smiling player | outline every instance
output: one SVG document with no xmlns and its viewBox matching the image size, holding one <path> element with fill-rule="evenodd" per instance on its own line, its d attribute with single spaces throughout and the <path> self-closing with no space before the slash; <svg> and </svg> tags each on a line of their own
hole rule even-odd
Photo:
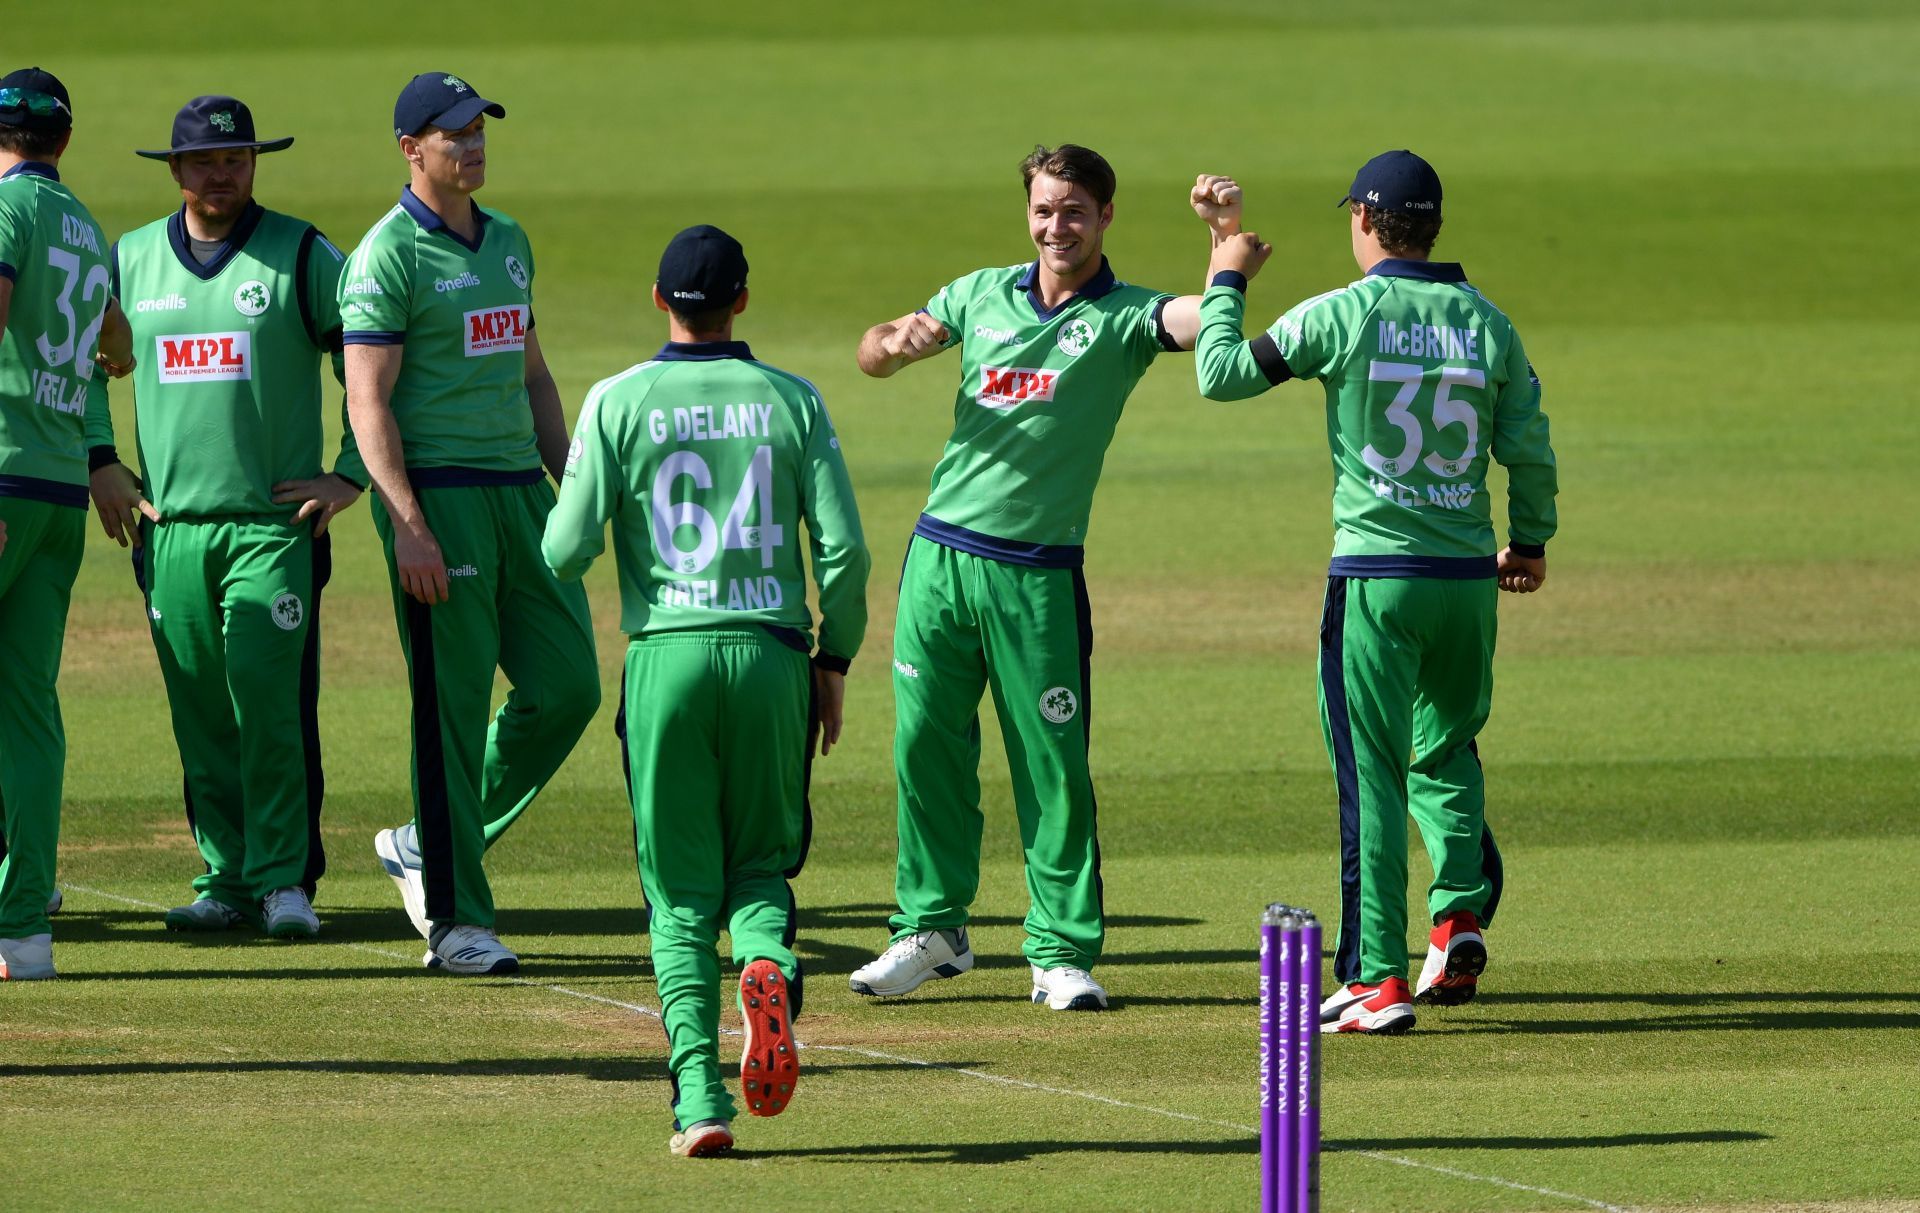
<svg viewBox="0 0 1920 1213">
<path fill-rule="evenodd" d="M 1090 510 L 1105 454 L 1129 394 L 1160 351 L 1191 350 L 1199 325 L 1199 296 L 1175 297 L 1118 281 L 1103 252 L 1116 184 L 1113 170 L 1097 152 L 1071 144 L 1035 150 L 1021 165 L 1033 262 L 972 273 L 943 288 L 924 308 L 869 330 L 858 349 L 861 370 L 879 378 L 960 345 L 962 362 L 954 428 L 938 466 L 902 572 L 894 648 L 899 842 L 893 940 L 879 958 L 852 974 L 852 990 L 875 997 L 905 994 L 929 979 L 958 976 L 974 964 L 965 928 L 978 884 L 982 816 L 979 806 L 979 702 L 990 687 L 1006 741 L 1031 903 L 1026 923 L 1033 1000 L 1056 1010 L 1103 1010 L 1108 996 L 1090 975 L 1105 941 L 1094 794 L 1089 768 L 1091 617 L 1081 565 Z M 1219 240 L 1239 230 L 1240 190 L 1229 178 L 1205 177 L 1193 188 L 1192 202 Z"/>
<path fill-rule="evenodd" d="M 317 723 L 320 594 L 332 569 L 328 522 L 358 498 L 364 474 L 347 436 L 340 457 L 348 475 L 321 472 L 323 360 L 341 349 L 335 292 L 344 257 L 310 223 L 261 207 L 252 197 L 258 155 L 288 148 L 293 139 L 258 140 L 249 107 L 231 96 L 192 99 L 176 115 L 170 149 L 137 153 L 167 163 L 184 199 L 178 211 L 125 235 L 112 249 L 114 291 L 130 317 L 138 359 L 133 375 L 141 480 L 118 460 L 103 391 L 90 404 L 87 423 L 93 496 L 108 536 L 134 545 L 183 769 L 189 823 L 207 870 L 192 881 L 198 899 L 165 915 L 170 930 L 219 931 L 254 920 L 276 937 L 307 938 L 319 930 L 309 899 L 326 865 L 318 824 L 323 790 Z"/>
</svg>

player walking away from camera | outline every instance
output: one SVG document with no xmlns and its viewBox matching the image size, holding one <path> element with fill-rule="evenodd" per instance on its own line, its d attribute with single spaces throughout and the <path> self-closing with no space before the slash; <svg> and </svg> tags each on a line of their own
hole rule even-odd
<svg viewBox="0 0 1920 1213">
<path fill-rule="evenodd" d="M 57 166 L 71 139 L 74 113 L 68 92 L 55 76 L 36 67 L 0 76 L 0 538 L 0 817 L 0 979 L 41 979 L 55 976 L 48 914 L 57 907 L 55 875 L 65 749 L 56 685 L 70 595 L 82 556 L 87 502 L 87 463 L 83 431 L 87 391 L 101 347 L 118 367 L 133 357 L 123 318 L 111 304 L 106 241 L 90 213 L 60 180 Z"/>
<path fill-rule="evenodd" d="M 845 675 L 866 631 L 865 588 L 870 562 L 842 452 L 817 390 L 807 381 L 756 359 L 733 335 L 734 317 L 747 308 L 747 262 L 740 244 L 716 227 L 696 226 L 674 236 L 662 257 L 653 301 L 669 314 L 669 342 L 651 359 L 594 386 L 585 401 L 569 453 L 559 503 L 547 521 L 543 554 L 561 579 L 577 579 L 599 553 L 611 518 L 628 649 L 623 680 L 627 753 L 640 874 L 651 913 L 652 953 L 674 1074 L 675 1154 L 700 1157 L 729 1149 L 735 1105 L 720 1081 L 717 933 L 729 931 L 746 1034 L 741 1070 L 742 1096 L 753 1115 L 776 1115 L 790 1103 L 799 1070 L 791 1026 L 803 1002 L 791 880 L 804 860 L 808 832 L 807 789 L 814 726 L 823 757 L 840 737 Z M 812 644 L 799 526 L 804 520 L 821 613 L 817 650 Z"/>
<path fill-rule="evenodd" d="M 165 915 L 170 930 L 217 931 L 255 920 L 276 938 L 311 938 L 320 926 L 309 901 L 326 865 L 319 824 L 323 788 L 317 718 L 320 597 L 331 568 L 329 521 L 358 498 L 365 474 L 347 436 L 334 474 L 322 472 L 323 361 L 342 349 L 336 290 L 344 257 L 311 223 L 263 208 L 253 198 L 257 156 L 289 147 L 293 139 L 259 140 L 249 108 L 230 96 L 201 96 L 186 104 L 175 117 L 170 148 L 137 154 L 166 161 L 184 202 L 178 211 L 127 234 L 111 250 L 114 292 L 129 316 L 139 357 L 133 374 L 140 479 L 118 460 L 104 389 L 94 394 L 87 417 L 92 494 L 107 534 L 133 550 L 183 766 L 187 815 L 207 871 L 192 882 L 198 899 Z"/>
<path fill-rule="evenodd" d="M 905 994 L 931 978 L 957 976 L 974 964 L 965 928 L 978 885 L 981 836 L 978 703 L 990 688 L 1004 734 L 1025 856 L 1030 908 L 1026 922 L 1033 999 L 1057 1010 L 1101 1010 L 1108 996 L 1090 975 L 1104 944 L 1104 923 L 1094 793 L 1089 769 L 1091 620 L 1082 565 L 1088 519 L 1102 463 L 1127 397 L 1159 352 L 1192 349 L 1199 327 L 1199 296 L 1174 297 L 1118 281 L 1101 248 L 1113 216 L 1114 172 L 1101 156 L 1083 147 L 1038 148 L 1021 165 L 1034 262 L 974 272 L 944 287 L 923 309 L 869 330 L 858 351 L 860 369 L 878 378 L 959 345 L 963 352 L 954 431 L 933 474 L 930 498 L 916 526 L 901 579 L 894 654 L 899 842 L 893 943 L 851 977 L 853 991 L 878 996 Z M 1207 178 L 1192 199 L 1219 239 L 1239 230 L 1240 192 L 1227 178 Z"/>
<path fill-rule="evenodd" d="M 1414 1024 L 1413 1000 L 1448 1006 L 1471 1000 L 1488 956 L 1482 934 L 1501 896 L 1502 863 L 1484 819 L 1484 784 L 1474 739 L 1490 714 L 1497 589 L 1532 593 L 1546 580 L 1545 545 L 1556 530 L 1556 469 L 1537 380 L 1510 319 L 1469 285 L 1461 266 L 1428 259 L 1441 225 L 1441 184 L 1428 163 L 1405 150 L 1383 153 L 1362 166 L 1347 195 L 1352 245 L 1363 279 L 1299 303 L 1258 338 L 1241 340 L 1246 284 L 1272 251 L 1249 233 L 1223 243 L 1214 254 L 1196 363 L 1201 392 L 1212 400 L 1247 399 L 1293 377 L 1323 381 L 1333 466 L 1335 539 L 1321 632 L 1320 701 L 1326 742 L 1336 777 L 1341 829 L 1342 913 L 1335 962 L 1339 989 L 1322 1004 L 1322 1031 L 1401 1033 Z M 1429 893 L 1432 939 L 1416 992 L 1408 992 L 1406 816 L 1412 812 L 1435 868 Z M 1509 544 L 1497 552 L 1486 480 L 1489 456 L 1508 470 Z"/>
<path fill-rule="evenodd" d="M 556 497 L 541 467 L 560 477 L 568 444 L 561 402 L 536 337 L 531 303 L 534 262 L 527 239 L 514 220 L 471 200 L 486 178 L 486 120 L 506 113 L 457 76 L 434 71 L 411 79 L 395 103 L 394 132 L 412 178 L 397 204 L 370 229 L 350 258 L 339 287 L 351 426 L 377 495 L 372 511 L 387 557 L 412 690 L 415 818 L 405 826 L 377 834 L 375 851 L 401 891 L 409 916 L 428 941 L 427 966 L 474 974 L 514 972 L 519 959 L 494 936 L 495 910 L 482 859 L 556 771 L 598 708 L 598 678 L 587 601 L 581 585 L 559 583 L 539 555 L 541 532 Z M 505 704 L 488 724 L 496 665 L 513 685 Z"/>
</svg>

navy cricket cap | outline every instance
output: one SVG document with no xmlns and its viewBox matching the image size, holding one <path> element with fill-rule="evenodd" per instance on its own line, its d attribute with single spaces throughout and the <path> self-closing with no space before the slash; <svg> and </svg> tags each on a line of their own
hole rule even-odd
<svg viewBox="0 0 1920 1213">
<path fill-rule="evenodd" d="M 1338 205 L 1356 202 L 1378 209 L 1393 211 L 1413 211 L 1438 216 L 1441 210 L 1442 188 L 1438 175 L 1429 163 L 1411 151 L 1402 149 L 1383 153 L 1372 158 L 1360 168 L 1347 194 Z"/>
<path fill-rule="evenodd" d="M 72 127 L 73 116 L 68 91 L 55 75 L 36 66 L 13 71 L 0 78 L 0 125 L 30 130 L 60 132 Z"/>
<path fill-rule="evenodd" d="M 174 121 L 170 148 L 166 150 L 135 150 L 138 156 L 161 160 L 187 152 L 239 148 L 252 148 L 259 152 L 271 152 L 285 149 L 294 142 L 292 136 L 265 141 L 257 139 L 253 118 L 247 106 L 235 98 L 222 95 L 208 95 L 194 98 L 180 109 Z"/>
<path fill-rule="evenodd" d="M 746 286 L 748 266 L 741 243 L 720 229 L 710 225 L 699 225 L 682 230 L 670 241 L 662 255 L 656 283 L 672 310 L 684 314 L 705 312 L 732 305 Z"/>
<path fill-rule="evenodd" d="M 461 130 L 483 112 L 495 118 L 505 118 L 505 107 L 482 97 L 464 80 L 450 73 L 428 72 L 415 76 L 401 91 L 394 108 L 394 132 L 396 139 L 408 135 L 417 135 L 429 125 L 452 131 Z"/>
</svg>

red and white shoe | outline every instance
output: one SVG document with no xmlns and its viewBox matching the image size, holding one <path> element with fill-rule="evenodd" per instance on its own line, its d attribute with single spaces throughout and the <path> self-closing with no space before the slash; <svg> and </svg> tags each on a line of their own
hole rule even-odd
<svg viewBox="0 0 1920 1213">
<path fill-rule="evenodd" d="M 1320 1031 L 1324 1034 L 1350 1032 L 1392 1035 L 1404 1033 L 1414 1025 L 1415 1013 L 1404 978 L 1391 977 L 1377 984 L 1354 983 L 1334 992 L 1322 1002 Z"/>
<path fill-rule="evenodd" d="M 1471 1002 L 1477 991 L 1477 979 L 1487 966 L 1488 956 L 1479 920 L 1472 912 L 1457 911 L 1443 917 L 1431 932 L 1429 949 L 1414 995 L 1416 1000 L 1430 1005 L 1453 1006 Z"/>
<path fill-rule="evenodd" d="M 744 1099 L 752 1116 L 777 1116 L 790 1102 L 800 1074 L 796 1043 L 792 1038 L 790 989 L 777 964 L 761 958 L 745 966 L 740 979 L 740 1008 L 746 1029 L 741 1064 L 741 1081 Z"/>
</svg>

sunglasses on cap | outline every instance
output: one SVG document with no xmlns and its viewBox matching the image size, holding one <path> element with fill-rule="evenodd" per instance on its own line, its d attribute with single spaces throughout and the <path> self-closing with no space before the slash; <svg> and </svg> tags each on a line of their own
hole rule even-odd
<svg viewBox="0 0 1920 1213">
<path fill-rule="evenodd" d="M 35 116 L 49 116 L 62 111 L 72 114 L 68 106 L 57 97 L 35 90 L 16 87 L 0 88 L 0 110 L 23 110 Z"/>
</svg>

